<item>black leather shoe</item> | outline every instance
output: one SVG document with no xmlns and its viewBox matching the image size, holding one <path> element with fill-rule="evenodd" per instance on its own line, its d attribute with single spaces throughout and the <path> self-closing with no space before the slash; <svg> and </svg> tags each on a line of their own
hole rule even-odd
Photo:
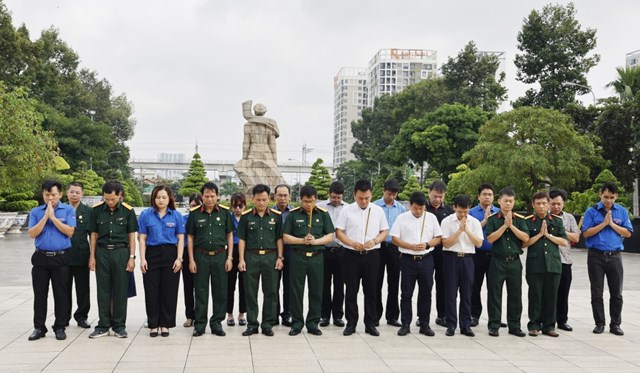
<svg viewBox="0 0 640 373">
<path fill-rule="evenodd" d="M 596 325 L 594 329 L 593 328 L 593 333 L 596 334 L 602 334 L 604 331 L 604 326 L 602 325 Z"/>
<path fill-rule="evenodd" d="M 409 325 L 405 325 L 401 326 L 397 333 L 398 336 L 405 336 L 410 333 L 410 329 Z"/>
<path fill-rule="evenodd" d="M 422 320 L 418 319 L 415 324 L 418 328 L 419 327 L 421 326 L 421 321 Z"/>
<path fill-rule="evenodd" d="M 311 329 L 307 330 L 308 333 L 313 335 L 320 336 L 322 335 L 322 331 L 319 329 Z"/>
<path fill-rule="evenodd" d="M 203 330 L 194 330 L 193 335 L 192 333 L 193 337 L 199 337 L 203 335 L 204 335 L 205 331 Z"/>
<path fill-rule="evenodd" d="M 46 333 L 40 329 L 36 328 L 28 338 L 29 341 L 33 341 L 45 337 Z"/>
<path fill-rule="evenodd" d="M 291 317 L 287 317 L 282 319 L 282 325 L 284 326 L 291 327 L 292 321 Z"/>
<path fill-rule="evenodd" d="M 402 325 L 401 323 L 396 320 L 387 320 L 387 325 L 398 327 L 401 327 Z"/>
<path fill-rule="evenodd" d="M 77 320 L 77 325 L 80 327 L 87 329 L 91 327 L 91 325 L 85 320 L 79 320 L 78 322 Z"/>
<path fill-rule="evenodd" d="M 217 336 L 226 336 L 226 333 L 221 329 L 213 329 L 212 328 L 211 333 Z"/>
<path fill-rule="evenodd" d="M 258 333 L 258 329 L 254 328 L 248 328 L 241 334 L 244 336 L 250 336 Z M 264 329 L 263 332 L 264 334 Z"/>
<path fill-rule="evenodd" d="M 498 329 L 489 329 L 488 333 L 490 337 L 491 336 L 493 337 L 497 337 L 499 336 L 499 332 Z"/>
<path fill-rule="evenodd" d="M 55 336 L 57 340 L 64 340 L 68 337 L 67 336 L 64 329 L 60 329 L 53 331 L 55 332 Z"/>
<path fill-rule="evenodd" d="M 345 322 L 341 319 L 334 319 L 333 324 L 338 327 L 343 327 L 345 326 Z"/>
<path fill-rule="evenodd" d="M 522 330 L 518 328 L 519 329 L 510 329 L 508 333 L 512 335 L 514 335 L 520 337 L 524 337 L 527 335 Z"/>
<path fill-rule="evenodd" d="M 355 333 L 355 327 L 353 326 L 351 326 L 347 325 L 343 332 L 344 337 L 345 336 L 349 336 Z"/>
<path fill-rule="evenodd" d="M 469 328 L 461 328 L 460 333 L 463 335 L 470 337 L 474 337 L 475 335 L 475 333 Z"/>
<path fill-rule="evenodd" d="M 545 331 L 542 331 L 542 334 L 547 335 L 553 337 L 557 337 L 560 335 L 554 330 L 549 330 Z"/>
<path fill-rule="evenodd" d="M 446 332 L 445 330 L 445 335 L 448 336 L 454 336 L 455 332 L 455 329 L 453 328 L 447 328 Z"/>
<path fill-rule="evenodd" d="M 376 327 L 380 326 L 379 325 L 379 321 L 376 321 L 374 325 Z"/>
<path fill-rule="evenodd" d="M 329 320 L 326 318 L 321 318 L 319 324 L 320 327 L 325 327 L 329 325 Z"/>
<path fill-rule="evenodd" d="M 429 325 L 424 325 L 420 327 L 419 333 L 430 337 L 435 336 L 435 332 L 431 329 Z"/>
<path fill-rule="evenodd" d="M 570 325 L 566 324 L 558 324 L 557 328 L 562 330 L 569 331 L 569 332 L 573 331 L 573 329 Z"/>
<path fill-rule="evenodd" d="M 610 326 L 610 333 L 611 333 L 615 335 L 620 336 L 624 335 L 624 333 L 622 329 L 618 326 L 617 325 L 615 326 Z"/>
<path fill-rule="evenodd" d="M 267 328 L 262 330 L 262 334 L 264 334 L 266 336 L 270 337 L 274 336 L 274 333 L 272 329 L 271 328 Z M 257 333 L 257 330 L 255 330 L 255 333 Z"/>
<path fill-rule="evenodd" d="M 289 336 L 295 336 L 299 334 L 300 334 L 301 330 L 292 328 L 289 332 Z"/>
<path fill-rule="evenodd" d="M 478 318 L 472 317 L 471 320 L 470 326 L 473 327 L 477 326 L 479 325 L 479 321 Z"/>
<path fill-rule="evenodd" d="M 445 318 L 441 318 L 439 317 L 435 319 L 435 323 L 440 326 L 446 327 L 446 325 Z"/>
<path fill-rule="evenodd" d="M 227 326 L 235 326 L 235 321 L 232 317 L 232 319 L 227 319 L 226 324 L 227 322 Z"/>
<path fill-rule="evenodd" d="M 501 321 L 500 326 L 502 328 L 506 328 L 508 325 L 506 323 L 502 323 Z"/>
<path fill-rule="evenodd" d="M 379 332 L 375 326 L 370 326 L 372 327 L 365 327 L 365 333 L 369 334 L 376 337 L 380 335 Z"/>
</svg>

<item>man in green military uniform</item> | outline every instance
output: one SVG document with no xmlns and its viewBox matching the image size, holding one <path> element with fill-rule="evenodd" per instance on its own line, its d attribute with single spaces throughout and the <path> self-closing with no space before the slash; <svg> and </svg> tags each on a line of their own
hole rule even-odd
<svg viewBox="0 0 640 373">
<path fill-rule="evenodd" d="M 211 293 L 214 300 L 212 314 L 209 323 L 212 333 L 218 336 L 226 336 L 220 323 L 226 316 L 228 270 L 232 268 L 233 252 L 233 232 L 234 226 L 229 209 L 217 203 L 219 194 L 217 185 L 212 182 L 206 182 L 201 189 L 203 205 L 192 208 L 187 221 L 189 268 L 194 275 L 195 299 L 196 299 L 194 329 L 193 336 L 197 337 L 203 335 L 206 329 L 209 298 L 209 281 L 211 285 Z"/>
<path fill-rule="evenodd" d="M 529 286 L 528 296 L 529 300 L 529 319 L 528 328 L 530 336 L 537 336 L 540 330 L 543 334 L 555 337 L 560 335 L 555 331 L 557 296 L 558 288 L 562 271 L 562 266 L 559 246 L 568 246 L 566 235 L 562 219 L 549 213 L 549 196 L 545 190 L 534 194 L 532 198 L 535 214 L 526 218 L 530 237 L 524 246 L 528 246 L 526 262 L 526 279 Z"/>
<path fill-rule="evenodd" d="M 109 334 L 109 327 L 113 330 L 115 336 L 121 338 L 127 338 L 126 324 L 129 277 L 128 272 L 133 272 L 135 265 L 135 250 L 136 246 L 135 237 L 138 227 L 135 213 L 132 207 L 120 200 L 124 190 L 122 184 L 116 181 L 109 181 L 102 186 L 103 201 L 93 206 L 87 229 L 91 232 L 90 239 L 89 269 L 96 272 L 99 322 L 94 331 L 90 334 L 88 338 L 98 338 Z"/>
<path fill-rule="evenodd" d="M 284 224 L 283 233 L 284 243 L 289 244 L 292 251 L 293 251 L 290 276 L 292 325 L 289 335 L 294 336 L 300 333 L 305 323 L 308 333 L 316 335 L 321 335 L 318 325 L 320 320 L 321 312 L 324 269 L 324 260 L 321 254 L 325 244 L 331 242 L 335 230 L 328 212 L 324 209 L 315 206 L 318 191 L 312 186 L 305 186 L 300 190 L 301 208 L 292 209 Z M 308 276 L 308 299 L 309 309 L 305 322 L 303 310 L 303 300 L 305 280 Z"/>
<path fill-rule="evenodd" d="M 515 192 L 511 187 L 500 189 L 498 202 L 501 210 L 489 217 L 485 226 L 487 240 L 493 244 L 492 251 L 492 259 L 489 267 L 487 280 L 488 298 L 487 306 L 489 319 L 488 323 L 489 335 L 495 337 L 499 336 L 499 331 L 502 309 L 502 291 L 505 281 L 507 289 L 507 321 L 510 334 L 522 337 L 526 335 L 521 329 L 522 302 L 521 298 L 522 288 L 522 264 L 519 256 L 523 253 L 522 244 L 529 239 L 529 231 L 523 216 L 512 211 L 515 203 Z"/>
<path fill-rule="evenodd" d="M 272 328 L 276 321 L 276 304 L 278 273 L 283 267 L 283 259 L 282 222 L 280 210 L 268 209 L 270 188 L 263 184 L 258 184 L 252 189 L 254 208 L 244 212 L 237 227 L 239 262 L 238 267 L 239 271 L 244 272 L 244 284 L 246 300 L 248 326 L 242 335 L 247 336 L 258 333 L 258 315 L 259 311 L 258 302 L 258 285 L 261 276 L 263 294 L 262 333 L 269 337 L 274 335 Z"/>
<path fill-rule="evenodd" d="M 69 252 L 68 300 L 69 308 L 67 324 L 71 320 L 72 300 L 72 285 L 75 280 L 77 308 L 73 315 L 73 317 L 81 328 L 90 328 L 90 324 L 87 321 L 90 308 L 90 281 L 88 264 L 90 253 L 88 224 L 91 213 L 91 208 L 81 202 L 83 195 L 83 184 L 79 182 L 71 182 L 67 191 L 67 195 L 69 203 L 76 211 L 76 228 L 71 239 L 71 248 Z"/>
</svg>

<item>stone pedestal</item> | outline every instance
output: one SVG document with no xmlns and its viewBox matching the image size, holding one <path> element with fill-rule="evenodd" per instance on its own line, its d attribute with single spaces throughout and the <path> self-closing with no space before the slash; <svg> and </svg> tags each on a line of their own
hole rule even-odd
<svg viewBox="0 0 640 373">
<path fill-rule="evenodd" d="M 4 234 L 14 223 L 15 219 L 17 215 L 17 212 L 0 212 L 0 238 L 4 238 Z"/>
<path fill-rule="evenodd" d="M 26 222 L 28 215 L 26 214 L 18 214 L 15 218 L 13 225 L 12 225 L 6 233 L 7 234 L 21 234 L 21 229 L 24 225 Z"/>
</svg>

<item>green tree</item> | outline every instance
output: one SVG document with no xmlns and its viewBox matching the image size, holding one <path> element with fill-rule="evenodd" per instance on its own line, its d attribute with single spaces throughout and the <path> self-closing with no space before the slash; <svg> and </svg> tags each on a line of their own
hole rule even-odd
<svg viewBox="0 0 640 373">
<path fill-rule="evenodd" d="M 206 176 L 206 172 L 203 163 L 199 154 L 195 153 L 190 164 L 188 172 L 185 178 L 179 191 L 180 196 L 188 196 L 195 193 L 199 193 L 201 188 L 208 180 Z"/>
<path fill-rule="evenodd" d="M 144 206 L 142 196 L 139 190 L 134 181 L 130 179 L 125 179 L 122 183 L 124 190 L 124 202 L 125 202 L 132 206 L 139 207 Z"/>
<path fill-rule="evenodd" d="M 472 107 L 478 106 L 487 111 L 496 111 L 501 103 L 506 99 L 507 91 L 503 84 L 506 75 L 503 71 L 496 80 L 496 74 L 499 64 L 497 56 L 489 54 L 480 54 L 474 42 L 470 41 L 455 58 L 451 58 L 441 67 L 445 87 L 451 91 L 455 102 Z"/>
<path fill-rule="evenodd" d="M 420 191 L 421 191 L 421 187 L 416 178 L 415 175 L 411 175 L 407 180 L 407 182 L 404 186 L 402 190 L 398 195 L 398 200 L 407 201 L 409 201 L 410 196 L 413 192 Z"/>
<path fill-rule="evenodd" d="M 625 190 L 616 177 L 609 169 L 604 169 L 596 178 L 592 186 L 588 189 L 582 192 L 573 192 L 570 197 L 565 206 L 565 211 L 574 214 L 583 214 L 587 208 L 599 202 L 600 201 L 599 196 L 600 189 L 605 182 L 609 182 L 612 183 L 618 187 L 619 197 L 615 202 L 628 207 L 630 204 L 629 198 L 625 196 Z"/>
<path fill-rule="evenodd" d="M 551 186 L 557 186 L 571 191 L 578 181 L 589 179 L 590 168 L 601 163 L 602 159 L 597 156 L 595 146 L 589 137 L 577 133 L 569 116 L 550 109 L 524 107 L 497 115 L 480 128 L 480 137 L 475 147 L 463 155 L 471 169 L 462 173 L 462 178 L 471 178 L 477 188 L 478 182 L 491 182 L 498 189 L 509 185 L 513 186 L 521 199 L 528 201 L 533 192 Z M 459 185 L 470 185 L 464 180 L 460 180 Z M 461 189 L 469 194 L 468 186 Z"/>
<path fill-rule="evenodd" d="M 77 170 L 72 173 L 72 177 L 73 181 L 81 182 L 83 185 L 83 191 L 84 195 L 89 196 L 97 196 L 102 194 L 102 186 L 106 181 L 101 177 L 94 171 L 88 168 L 86 162 L 81 161 Z"/>
<path fill-rule="evenodd" d="M 341 163 L 336 169 L 336 180 L 343 182 L 345 189 L 344 200 L 348 202 L 353 202 L 353 191 L 356 181 L 362 179 L 368 179 L 369 171 L 366 165 L 362 162 L 358 160 L 352 160 Z"/>
<path fill-rule="evenodd" d="M 220 193 L 221 195 L 230 196 L 236 193 L 241 192 L 243 191 L 242 187 L 236 183 L 231 181 L 227 181 L 223 183 L 222 183 L 220 187 Z"/>
<path fill-rule="evenodd" d="M 51 133 L 43 130 L 41 126 L 42 116 L 36 112 L 35 107 L 36 102 L 28 97 L 25 89 L 19 89 L 12 91 L 7 91 L 4 85 L 0 81 L 0 140 L 0 190 L 4 193 L 21 192 L 27 190 L 32 190 L 33 186 L 40 180 L 41 175 L 49 173 L 55 170 L 55 154 L 56 143 Z"/>
<path fill-rule="evenodd" d="M 621 101 L 623 101 L 636 98 L 637 101 L 640 90 L 640 67 L 636 66 L 634 67 L 626 67 L 624 68 L 620 67 L 616 68 L 618 75 L 617 79 L 607 84 L 607 87 L 613 88 L 619 96 Z"/>
<path fill-rule="evenodd" d="M 538 106 L 561 110 L 568 104 L 575 101 L 575 95 L 589 93 L 589 89 L 579 86 L 562 86 L 566 82 L 588 86 L 586 74 L 600 61 L 600 56 L 596 54 L 589 55 L 596 46 L 596 30 L 588 28 L 584 31 L 576 18 L 576 10 L 572 2 L 565 6 L 549 4 L 543 7 L 542 11 L 533 10 L 524 21 L 522 28 L 517 37 L 518 48 L 521 53 L 516 54 L 514 63 L 518 69 L 517 74 L 517 80 L 527 84 L 539 84 L 539 89 L 529 88 L 524 95 L 514 102 L 514 107 L 525 106 Z"/>
<path fill-rule="evenodd" d="M 310 177 L 304 185 L 309 185 L 314 186 L 317 190 L 318 196 L 318 200 L 324 200 L 328 199 L 329 195 L 329 188 L 332 181 L 331 177 L 327 168 L 323 165 L 324 161 L 319 157 L 313 164 L 311 170 Z"/>
</svg>

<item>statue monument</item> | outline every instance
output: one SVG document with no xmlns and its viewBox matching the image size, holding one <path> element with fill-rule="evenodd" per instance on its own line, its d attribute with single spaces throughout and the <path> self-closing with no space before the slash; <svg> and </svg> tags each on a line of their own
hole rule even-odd
<svg viewBox="0 0 640 373">
<path fill-rule="evenodd" d="M 243 158 L 234 165 L 234 169 L 243 184 L 245 194 L 251 194 L 251 190 L 255 185 L 260 183 L 268 185 L 273 189 L 276 185 L 286 183 L 277 165 L 277 151 L 276 140 L 279 136 L 279 129 L 275 120 L 264 116 L 267 111 L 266 107 L 261 103 L 257 103 L 253 108 L 253 114 L 251 109 L 252 101 L 250 100 L 242 103 L 243 115 L 247 121 L 244 125 Z"/>
</svg>

